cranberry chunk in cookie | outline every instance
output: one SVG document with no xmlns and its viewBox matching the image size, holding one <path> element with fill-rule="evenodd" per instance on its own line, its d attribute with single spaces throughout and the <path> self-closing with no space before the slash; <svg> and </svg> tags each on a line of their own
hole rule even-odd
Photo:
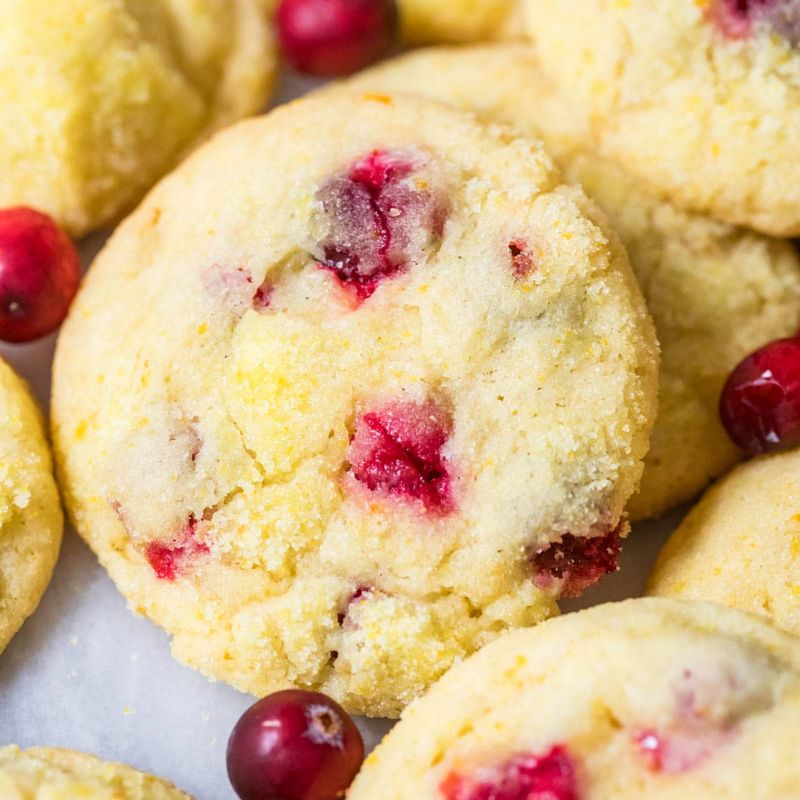
<svg viewBox="0 0 800 800">
<path fill-rule="evenodd" d="M 354 164 L 347 173 L 334 177 L 321 188 L 318 197 L 328 222 L 328 234 L 321 244 L 323 255 L 320 265 L 334 274 L 342 285 L 360 301 L 370 298 L 382 281 L 390 278 L 431 254 L 442 235 L 446 214 L 444 201 L 423 178 L 418 165 L 420 155 L 400 152 L 375 151 Z"/>
</svg>

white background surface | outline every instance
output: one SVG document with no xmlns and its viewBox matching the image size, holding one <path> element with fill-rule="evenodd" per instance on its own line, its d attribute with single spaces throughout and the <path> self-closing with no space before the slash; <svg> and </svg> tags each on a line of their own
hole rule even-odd
<svg viewBox="0 0 800 800">
<path fill-rule="evenodd" d="M 167 634 L 146 620 L 133 616 L 87 547 L 68 530 L 55 576 L 38 611 L 27 623 L 0 658 L 0 744 L 61 746 L 94 753 L 105 759 L 121 761 L 169 779 L 201 800 L 228 800 L 234 798 L 225 774 L 225 747 L 231 728 L 252 699 L 222 684 L 211 682 L 171 658 Z M 638 526 L 624 547 L 621 573 L 606 580 L 577 603 L 565 604 L 565 610 L 639 594 L 660 546 L 681 516 L 677 513 L 657 523 Z M 44 407 L 48 403 L 50 365 L 55 336 L 30 346 L 0 346 L 0 351 L 32 384 Z M 390 726 L 384 721 L 359 721 L 370 748 Z M 309 84 L 290 77 L 283 81 L 279 97 L 285 99 L 301 93 Z M 84 243 L 81 251 L 87 264 L 103 240 L 100 236 Z"/>
</svg>

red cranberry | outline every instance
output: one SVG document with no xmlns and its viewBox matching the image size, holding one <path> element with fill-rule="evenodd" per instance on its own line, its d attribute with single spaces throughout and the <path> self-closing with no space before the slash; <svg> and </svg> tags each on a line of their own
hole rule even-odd
<svg viewBox="0 0 800 800">
<path fill-rule="evenodd" d="M 577 597 L 603 577 L 618 571 L 618 561 L 621 548 L 621 525 L 604 535 L 592 537 L 578 537 L 568 533 L 562 536 L 561 541 L 554 543 L 534 555 L 533 562 L 536 569 L 536 583 L 542 588 L 550 588 L 555 580 L 560 583 L 560 595 L 565 598 Z"/>
<path fill-rule="evenodd" d="M 301 72 L 322 77 L 335 77 L 351 74 L 377 60 L 392 44 L 397 25 L 397 10 L 394 0 L 282 0 L 277 13 L 277 29 L 283 52 L 292 65 Z"/>
<path fill-rule="evenodd" d="M 230 781 L 241 800 L 335 800 L 343 795 L 358 771 L 364 758 L 364 745 L 360 733 L 352 720 L 338 704 L 323 694 L 297 690 L 287 690 L 270 695 L 253 705 L 240 719 L 234 728 L 227 746 L 227 768 Z"/>
<path fill-rule="evenodd" d="M 320 266 L 335 274 L 341 285 L 355 295 L 359 303 L 371 296 L 382 281 L 405 271 L 410 260 L 422 257 L 434 238 L 441 236 L 444 225 L 444 212 L 431 192 L 414 186 L 410 179 L 416 168 L 403 154 L 376 151 L 355 164 L 348 173 L 334 177 L 319 191 L 319 198 L 329 222 L 329 236 L 321 243 L 323 256 Z"/>
<path fill-rule="evenodd" d="M 752 32 L 754 25 L 763 23 L 776 33 L 786 39 L 794 46 L 800 39 L 800 3 L 796 0 L 715 0 L 711 7 L 712 16 L 726 36 L 732 39 L 746 39 Z"/>
<path fill-rule="evenodd" d="M 442 514 L 449 513 L 454 507 L 447 464 L 441 452 L 452 431 L 452 421 L 449 412 L 430 400 L 425 403 L 397 402 L 364 414 L 358 418 L 349 454 L 349 459 L 355 479 L 371 490 L 421 502 L 426 510 Z"/>
<path fill-rule="evenodd" d="M 784 449 L 800 445 L 800 339 L 785 339 L 771 343 L 747 357 L 733 370 L 723 389 L 720 402 L 720 417 L 729 435 L 736 444 L 753 455 Z"/>
<path fill-rule="evenodd" d="M 51 333 L 62 323 L 79 285 L 79 259 L 74 244 L 57 226 L 49 216 L 24 206 L 0 210 L 0 339 L 17 343 L 31 341 Z"/>
<path fill-rule="evenodd" d="M 534 258 L 526 242 L 522 240 L 515 240 L 509 243 L 509 250 L 511 258 L 511 265 L 513 274 L 517 280 L 522 280 L 528 276 L 533 270 L 535 266 Z"/>
<path fill-rule="evenodd" d="M 145 551 L 146 558 L 157 577 L 162 580 L 174 581 L 179 575 L 197 555 L 210 553 L 208 546 L 196 540 L 197 521 L 192 514 L 178 537 L 172 541 L 153 541 L 147 544 Z"/>
<path fill-rule="evenodd" d="M 468 777 L 452 774 L 445 779 L 440 788 L 445 800 L 579 800 L 575 770 L 572 760 L 565 748 L 558 745 L 543 756 L 531 755 L 518 756 L 500 767 L 481 771 L 480 777 Z"/>
</svg>

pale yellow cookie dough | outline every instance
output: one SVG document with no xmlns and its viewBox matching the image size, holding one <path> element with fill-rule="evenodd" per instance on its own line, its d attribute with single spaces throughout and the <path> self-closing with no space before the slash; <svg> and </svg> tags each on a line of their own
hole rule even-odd
<svg viewBox="0 0 800 800">
<path fill-rule="evenodd" d="M 452 42 L 472 42 L 521 35 L 523 28 L 521 24 L 521 0 L 398 0 L 401 36 L 409 44 L 426 44 Z"/>
<path fill-rule="evenodd" d="M 220 135 L 164 182 L 118 230 L 92 267 L 61 334 L 54 369 L 53 427 L 65 496 L 76 525 L 135 609 L 152 617 L 172 634 L 175 656 L 208 674 L 260 695 L 290 685 L 325 690 L 353 711 L 392 716 L 461 658 L 509 628 L 531 625 L 554 613 L 560 592 L 577 590 L 576 575 L 541 570 L 541 557 L 590 548 L 625 530 L 623 508 L 638 483 L 655 411 L 657 357 L 654 332 L 623 250 L 581 190 L 566 186 L 539 145 L 513 131 L 423 98 L 367 94 L 303 99 Z M 439 461 L 413 490 L 402 486 L 423 456 L 410 443 L 407 468 L 385 469 L 373 485 L 369 452 L 373 438 L 404 442 L 393 421 L 410 437 L 436 440 Z M 361 297 L 320 260 L 349 269 L 357 255 L 382 246 L 401 266 Z M 371 210 L 353 174 L 379 172 L 388 162 L 393 205 Z M 429 508 L 417 493 L 444 485 L 440 505 Z M 369 227 L 376 214 L 393 232 L 389 243 Z"/>
<path fill-rule="evenodd" d="M 101 761 L 93 756 L 69 750 L 38 747 L 23 751 L 12 745 L 0 747 L 0 799 L 5 800 L 191 800 L 190 796 L 165 781 L 145 774 L 125 765 Z"/>
<path fill-rule="evenodd" d="M 780 236 L 800 235 L 800 161 L 797 157 L 797 143 L 800 139 L 800 52 L 768 25 L 754 25 L 750 34 L 734 40 L 724 34 L 711 0 L 526 0 L 527 28 L 542 65 L 587 124 L 599 150 L 669 194 L 680 206 L 708 213 L 725 221 Z M 537 99 L 533 92 L 520 101 L 535 106 Z"/>
<path fill-rule="evenodd" d="M 59 552 L 63 521 L 58 494 L 52 474 L 51 457 L 43 432 L 41 416 L 27 388 L 6 363 L 0 360 L 0 653 L 27 618 L 35 610 L 48 584 Z"/>
<path fill-rule="evenodd" d="M 662 551 L 649 583 L 649 592 L 654 595 L 709 600 L 765 616 L 774 624 L 800 636 L 800 452 L 794 451 L 760 458 L 739 467 L 710 490 L 690 513 Z"/>
<path fill-rule="evenodd" d="M 269 96 L 275 64 L 272 36 L 261 0 L 5 0 L 0 5 L 0 186 L 0 206 L 29 205 L 51 214 L 75 236 L 117 220 L 197 141 L 218 128 L 260 110 Z"/>
<path fill-rule="evenodd" d="M 772 339 L 792 334 L 800 328 L 800 264 L 793 246 L 715 221 L 706 215 L 685 213 L 626 170 L 593 154 L 586 129 L 543 75 L 531 51 L 521 45 L 425 49 L 384 63 L 343 83 L 343 89 L 415 91 L 470 109 L 540 136 L 570 178 L 579 182 L 600 206 L 622 238 L 653 317 L 662 350 L 659 412 L 641 486 L 628 507 L 633 520 L 654 516 L 697 495 L 710 480 L 724 473 L 742 457 L 722 428 L 717 411 L 719 393 L 730 370 L 747 354 Z"/>
<path fill-rule="evenodd" d="M 402 719 L 366 761 L 348 795 L 348 800 L 483 800 L 494 797 L 587 800 L 795 800 L 800 786 L 800 761 L 797 757 L 797 729 L 800 724 L 800 641 L 747 615 L 716 605 L 641 598 L 552 619 L 534 629 L 507 634 L 446 674 L 424 697 L 408 708 Z"/>
</svg>

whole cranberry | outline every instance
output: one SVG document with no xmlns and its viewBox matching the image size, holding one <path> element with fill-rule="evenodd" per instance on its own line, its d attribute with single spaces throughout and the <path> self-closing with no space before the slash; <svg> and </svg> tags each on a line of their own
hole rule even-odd
<svg viewBox="0 0 800 800">
<path fill-rule="evenodd" d="M 732 372 L 723 389 L 720 401 L 720 417 L 729 435 L 736 444 L 753 455 L 789 448 L 800 444 L 800 337 L 772 342 L 744 359 Z"/>
<path fill-rule="evenodd" d="M 53 332 L 63 321 L 79 285 L 79 258 L 74 245 L 49 216 L 24 206 L 0 210 L 0 339 L 17 343 L 31 341 Z"/>
<path fill-rule="evenodd" d="M 338 704 L 323 694 L 298 690 L 286 690 L 266 697 L 247 710 L 233 729 L 227 748 L 227 768 L 230 781 L 241 800 L 334 800 L 343 796 L 364 761 L 364 745 L 360 733 L 352 720 Z"/>
<path fill-rule="evenodd" d="M 335 77 L 351 74 L 377 60 L 391 46 L 397 25 L 397 10 L 394 0 L 282 0 L 277 12 L 277 30 L 283 52 L 289 62 L 300 72 L 321 77 Z"/>
</svg>

